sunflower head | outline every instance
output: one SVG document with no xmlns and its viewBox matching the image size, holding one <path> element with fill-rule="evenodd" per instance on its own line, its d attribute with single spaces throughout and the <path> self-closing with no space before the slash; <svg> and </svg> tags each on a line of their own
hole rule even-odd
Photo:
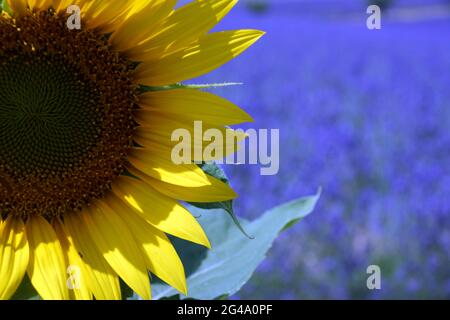
<svg viewBox="0 0 450 320">
<path fill-rule="evenodd" d="M 109 190 L 114 179 L 125 171 L 128 151 L 131 147 L 136 124 L 133 118 L 133 111 L 137 106 L 137 86 L 131 78 L 133 69 L 130 61 L 121 57 L 111 48 L 105 35 L 90 30 L 82 31 L 71 31 L 66 26 L 67 17 L 50 9 L 45 11 L 29 12 L 13 18 L 0 17 L 0 50 L 2 58 L 0 68 L 0 124 L 3 134 L 0 144 L 0 177 L 2 177 L 0 209 L 11 215 L 25 217 L 35 213 L 48 218 L 60 216 L 69 211 L 80 210 L 94 200 L 103 196 Z"/>
<path fill-rule="evenodd" d="M 205 74 L 239 55 L 262 35 L 261 31 L 243 30 L 210 33 L 211 29 L 235 6 L 236 0 L 199 0 L 177 9 L 174 0 L 134 0 L 116 1 L 94 0 L 14 0 L 8 2 L 11 10 L 0 15 L 0 181 L 0 299 L 12 296 L 26 273 L 41 297 L 45 299 L 120 299 L 119 277 L 143 298 L 151 298 L 149 271 L 184 293 L 187 289 L 182 264 L 165 233 L 207 246 L 209 242 L 197 221 L 178 201 L 211 202 L 228 200 L 237 196 L 227 185 L 206 174 L 193 163 L 175 165 L 171 160 L 172 141 L 171 133 L 179 127 L 193 132 L 193 120 L 203 121 L 205 126 L 226 132 L 230 130 L 226 126 L 252 120 L 247 114 L 231 103 L 212 94 L 193 89 L 178 89 L 174 84 Z M 66 8 L 77 5 L 81 28 L 69 28 L 67 22 L 71 17 Z M 76 270 L 76 278 L 71 273 L 67 270 Z"/>
</svg>

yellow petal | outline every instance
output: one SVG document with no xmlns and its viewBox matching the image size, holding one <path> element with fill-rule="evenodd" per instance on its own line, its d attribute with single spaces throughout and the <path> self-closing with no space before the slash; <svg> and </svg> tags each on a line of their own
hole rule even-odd
<svg viewBox="0 0 450 320">
<path fill-rule="evenodd" d="M 76 300 L 92 300 L 92 294 L 88 286 L 88 279 L 85 265 L 75 247 L 71 238 L 65 233 L 61 221 L 55 218 L 53 226 L 57 235 L 60 240 L 61 246 L 63 250 L 66 264 L 66 270 L 69 278 L 67 281 L 69 288 L 69 293 L 74 296 Z"/>
<path fill-rule="evenodd" d="M 53 8 L 54 6 L 56 12 L 58 13 L 62 13 L 66 14 L 68 9 L 71 5 L 75 5 L 79 6 L 81 10 L 82 16 L 85 11 L 85 9 L 93 3 L 92 1 L 88 2 L 83 0 L 53 0 Z"/>
<path fill-rule="evenodd" d="M 168 160 L 172 158 L 172 152 L 178 155 L 180 145 L 189 153 L 187 162 L 205 162 L 209 161 L 220 160 L 239 151 L 241 147 L 241 142 L 245 140 L 247 136 L 245 132 L 241 130 L 235 130 L 221 126 L 208 125 L 207 123 L 186 121 L 180 118 L 178 119 L 170 115 L 153 113 L 151 117 L 149 113 L 139 112 L 136 113 L 136 118 L 141 126 L 137 128 L 134 139 L 148 151 L 154 153 L 151 157 L 156 157 Z M 205 151 L 214 142 L 214 146 L 218 148 L 217 153 L 213 154 Z"/>
<path fill-rule="evenodd" d="M 81 255 L 86 267 L 86 275 L 89 287 L 97 300 L 121 300 L 121 294 L 119 280 L 116 273 L 112 269 L 94 244 L 94 240 L 90 235 L 85 223 L 79 214 L 71 214 L 64 217 L 64 230 L 66 234 L 73 242 L 78 251 Z"/>
<path fill-rule="evenodd" d="M 93 0 L 82 9 L 84 20 L 88 27 L 93 29 L 97 28 L 103 32 L 109 32 L 114 30 L 121 22 L 127 15 L 132 6 L 132 0 L 111 1 L 99 0 Z"/>
<path fill-rule="evenodd" d="M 27 268 L 29 260 L 29 249 L 25 229 L 22 219 L 10 217 L 4 222 L 0 222 L 0 300 L 9 299 L 15 292 L 19 286 L 23 278 Z"/>
<path fill-rule="evenodd" d="M 129 228 L 144 254 L 148 268 L 151 272 L 170 285 L 186 295 L 187 293 L 186 281 L 183 264 L 173 246 L 165 234 L 159 230 L 153 227 L 145 221 L 137 214 L 114 195 L 110 195 L 105 201 L 114 211 L 119 213 L 122 219 L 126 221 Z"/>
<path fill-rule="evenodd" d="M 22 15 L 26 13 L 27 7 L 27 0 L 7 0 L 10 7 L 16 14 Z"/>
<path fill-rule="evenodd" d="M 28 0 L 28 4 L 31 10 L 35 10 L 33 11 L 40 10 L 46 10 L 53 4 L 53 0 Z"/>
<path fill-rule="evenodd" d="M 189 202 L 205 203 L 218 202 L 235 199 L 238 195 L 232 190 L 230 186 L 215 178 L 210 177 L 210 185 L 208 185 L 197 187 L 188 187 L 171 184 L 162 181 L 151 177 L 134 168 L 130 168 L 130 172 L 143 180 L 156 190 L 161 193 L 171 198 Z"/>
<path fill-rule="evenodd" d="M 144 299 L 151 299 L 150 286 L 150 282 L 147 271 L 144 258 L 128 228 L 120 216 L 103 203 L 99 202 L 82 215 L 91 236 L 96 246 L 113 269 L 124 281 L 133 290 Z"/>
<path fill-rule="evenodd" d="M 228 198 L 235 198 L 236 194 L 227 186 L 222 184 L 215 178 L 206 174 L 195 164 L 175 164 L 170 160 L 170 156 L 164 157 L 163 156 L 168 148 L 162 146 L 158 146 L 154 144 L 150 145 L 150 142 L 147 142 L 146 146 L 150 146 L 150 149 L 137 149 L 130 155 L 129 160 L 134 167 L 149 176 L 167 183 L 184 187 L 203 187 L 207 186 L 214 187 L 217 193 Z M 161 149 L 165 150 L 163 155 L 157 150 Z"/>
<path fill-rule="evenodd" d="M 139 66 L 135 75 L 137 81 L 142 84 L 152 86 L 167 85 L 194 78 L 207 73 L 217 68 L 236 57 L 258 40 L 264 33 L 260 31 L 252 30 L 240 30 L 236 31 L 228 31 L 209 34 L 202 37 L 196 42 L 185 49 L 163 57 L 159 59 L 152 59 L 152 57 L 143 57 L 143 61 Z"/>
<path fill-rule="evenodd" d="M 110 38 L 110 42 L 116 50 L 121 51 L 135 46 L 150 36 L 154 29 L 162 19 L 168 15 L 176 4 L 176 0 L 147 0 L 145 6 L 127 19 L 115 31 Z"/>
<path fill-rule="evenodd" d="M 126 52 L 127 57 L 138 60 L 145 59 L 149 60 L 150 57 L 157 58 L 185 47 L 210 31 L 231 9 L 237 2 L 237 0 L 208 0 L 204 1 L 194 1 L 174 11 L 158 28 L 158 32 L 140 45 Z"/>
<path fill-rule="evenodd" d="M 27 236 L 30 248 L 30 262 L 28 268 L 28 274 L 33 285 L 41 297 L 46 300 L 65 300 L 69 299 L 69 294 L 67 284 L 67 277 L 63 252 L 58 238 L 53 228 L 45 219 L 40 216 L 31 216 L 26 224 Z"/>
<path fill-rule="evenodd" d="M 210 243 L 202 228 L 195 218 L 185 208 L 175 201 L 157 192 L 142 181 L 127 177 L 120 177 L 113 187 L 113 192 L 131 208 L 133 208 L 142 218 L 155 227 L 162 231 L 186 240 L 203 245 L 209 248 Z"/>
<path fill-rule="evenodd" d="M 192 122 L 200 120 L 209 125 L 220 126 L 234 125 L 245 122 L 249 122 L 253 120 L 246 112 L 227 100 L 207 92 L 191 89 L 184 90 L 175 90 L 148 92 L 140 96 L 139 105 L 144 109 L 138 112 L 145 119 L 151 119 L 154 114 L 166 114 L 176 120 L 188 121 Z"/>
</svg>

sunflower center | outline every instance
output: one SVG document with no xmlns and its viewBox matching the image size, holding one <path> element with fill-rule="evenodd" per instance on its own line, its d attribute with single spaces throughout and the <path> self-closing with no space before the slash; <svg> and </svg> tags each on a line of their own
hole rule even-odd
<svg viewBox="0 0 450 320">
<path fill-rule="evenodd" d="M 136 126 L 132 112 L 136 108 L 137 90 L 131 78 L 133 66 L 130 62 L 120 57 L 109 45 L 105 36 L 90 30 L 69 30 L 66 25 L 67 17 L 57 15 L 50 10 L 45 12 L 27 14 L 13 19 L 5 16 L 0 16 L 0 215 L 27 216 L 37 214 L 50 218 L 81 209 L 102 196 L 110 189 L 114 179 L 126 170 L 128 153 L 133 144 L 134 131 Z"/>
<path fill-rule="evenodd" d="M 11 168 L 26 174 L 31 174 L 47 170 L 63 172 L 76 165 L 87 151 L 94 146 L 98 138 L 98 127 L 102 120 L 101 115 L 96 109 L 99 98 L 95 85 L 81 75 L 78 70 L 59 57 L 47 57 L 42 54 L 12 56 L 0 66 L 0 131 L 2 136 L 0 140 L 0 162 L 10 164 Z"/>
</svg>

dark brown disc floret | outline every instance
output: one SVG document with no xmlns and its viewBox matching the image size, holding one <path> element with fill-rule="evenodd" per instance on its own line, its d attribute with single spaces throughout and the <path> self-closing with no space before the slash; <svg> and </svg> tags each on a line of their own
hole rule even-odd
<svg viewBox="0 0 450 320">
<path fill-rule="evenodd" d="M 26 217 L 35 214 L 50 218 L 80 209 L 110 190 L 113 180 L 125 171 L 128 153 L 132 145 L 134 131 L 136 126 L 133 115 L 137 99 L 137 89 L 130 78 L 134 66 L 128 61 L 120 57 L 108 44 L 107 37 L 92 30 L 69 30 L 66 25 L 66 17 L 57 15 L 51 10 L 45 12 L 31 13 L 21 17 L 13 18 L 5 16 L 0 16 L 0 214 Z"/>
</svg>

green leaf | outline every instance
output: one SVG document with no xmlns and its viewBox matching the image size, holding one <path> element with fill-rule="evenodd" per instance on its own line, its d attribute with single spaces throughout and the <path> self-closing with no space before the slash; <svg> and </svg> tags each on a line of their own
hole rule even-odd
<svg viewBox="0 0 450 320">
<path fill-rule="evenodd" d="M 40 298 L 38 294 L 32 285 L 30 280 L 28 276 L 26 274 L 21 284 L 11 299 L 14 300 L 40 300 Z"/>
<path fill-rule="evenodd" d="M 0 1 L 0 10 L 2 10 L 8 13 L 8 14 L 12 14 L 12 11 L 8 4 L 6 0 L 1 1 L 1 0 Z"/>
<path fill-rule="evenodd" d="M 222 209 L 226 211 L 230 216 L 235 224 L 244 235 L 252 240 L 253 237 L 248 234 L 243 227 L 240 222 L 234 211 L 233 207 L 233 203 L 232 199 L 227 201 L 210 203 L 189 203 L 195 207 L 208 210 L 215 209 Z M 229 181 L 224 171 L 220 166 L 213 162 L 203 163 L 198 166 L 207 174 L 214 177 L 223 182 L 229 184 Z"/>
<path fill-rule="evenodd" d="M 243 225 L 256 237 L 252 240 L 244 237 L 235 227 L 223 209 L 217 209 L 209 213 L 197 208 L 192 209 L 193 213 L 200 215 L 199 221 L 210 238 L 212 249 L 206 250 L 196 245 L 179 240 L 174 242 L 186 268 L 188 291 L 188 298 L 207 300 L 230 296 L 238 292 L 242 287 L 249 280 L 256 269 L 265 258 L 268 251 L 279 233 L 294 221 L 298 221 L 312 212 L 320 196 L 320 191 L 314 196 L 299 199 L 275 208 L 266 213 L 260 218 L 252 222 L 244 221 Z M 163 283 L 153 283 L 152 289 L 154 299 L 160 299 L 174 296 L 179 293 Z"/>
<path fill-rule="evenodd" d="M 137 296 L 129 286 L 121 279 L 120 280 L 120 287 L 122 296 L 122 300 L 136 300 L 137 298 Z"/>
</svg>

